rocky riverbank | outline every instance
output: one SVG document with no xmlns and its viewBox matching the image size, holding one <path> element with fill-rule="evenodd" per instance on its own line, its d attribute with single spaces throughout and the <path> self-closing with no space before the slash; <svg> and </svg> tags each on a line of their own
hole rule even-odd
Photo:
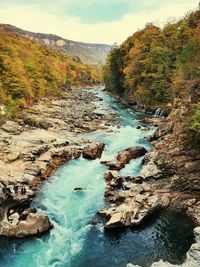
<svg viewBox="0 0 200 267">
<path fill-rule="evenodd" d="M 191 142 L 185 129 L 185 120 L 187 108 L 181 105 L 175 106 L 173 110 L 168 118 L 147 118 L 144 123 L 149 123 L 158 127 L 154 135 L 151 139 L 154 149 L 145 155 L 143 162 L 143 166 L 139 177 L 123 177 L 118 171 L 124 167 L 124 162 L 105 163 L 109 169 L 105 174 L 105 178 L 107 185 L 105 196 L 110 206 L 98 213 L 106 219 L 105 228 L 113 228 L 125 226 L 132 226 L 140 224 L 148 217 L 153 214 L 155 215 L 158 211 L 165 209 L 171 209 L 177 213 L 184 212 L 193 219 L 198 227 L 200 223 L 200 201 L 199 188 L 200 184 L 199 179 L 199 151 L 199 146 L 195 144 L 195 139 Z M 199 255 L 200 251 L 199 246 L 200 242 L 199 237 L 199 228 L 197 227 L 194 231 L 197 243 L 193 244 L 187 255 L 186 261 L 181 266 L 199 266 Z M 151 266 L 174 266 L 172 264 L 160 262 Z"/>
<path fill-rule="evenodd" d="M 82 144 L 76 136 L 77 134 L 96 130 L 101 128 L 102 121 L 111 121 L 112 117 L 95 113 L 95 100 L 98 100 L 94 93 L 78 89 L 74 89 L 64 93 L 60 99 L 52 100 L 44 99 L 30 109 L 24 112 L 20 118 L 14 121 L 10 120 L 4 122 L 0 127 L 0 192 L 0 201 L 1 205 L 0 222 L 0 235 L 21 237 L 40 234 L 50 229 L 52 225 L 48 218 L 43 214 L 38 214 L 35 209 L 30 208 L 31 203 L 42 183 L 62 164 L 74 158 L 79 158 L 83 152 L 83 156 L 92 159 L 100 156 L 104 147 L 103 145 L 98 146 L 94 145 L 85 148 L 86 144 Z M 102 127 L 105 130 L 106 126 Z"/>
<path fill-rule="evenodd" d="M 105 144 L 88 144 L 89 141 L 80 141 L 76 134 L 98 130 L 111 131 L 106 127 L 112 124 L 117 125 L 112 115 L 105 115 L 97 113 L 95 106 L 95 100 L 100 101 L 93 92 L 77 90 L 75 89 L 64 93 L 61 99 L 49 100 L 45 99 L 27 111 L 18 119 L 14 121 L 7 121 L 0 126 L 0 134 L 1 158 L 0 160 L 1 180 L 0 186 L 1 194 L 0 234 L 13 237 L 22 237 L 30 235 L 37 235 L 47 231 L 53 227 L 47 216 L 40 214 L 34 209 L 30 208 L 32 200 L 43 182 L 62 164 L 74 158 L 83 157 L 89 159 L 100 158 Z M 101 161 L 108 169 L 104 175 L 106 183 L 105 199 L 108 203 L 108 207 L 98 212 L 105 220 L 105 229 L 129 226 L 133 227 L 141 223 L 147 218 L 167 208 L 180 212 L 184 211 L 193 218 L 197 225 L 200 223 L 200 199 L 198 191 L 198 165 L 196 161 L 197 154 L 187 150 L 182 144 L 180 151 L 180 142 L 176 142 L 177 121 L 172 122 L 171 117 L 166 119 L 150 118 L 145 122 L 159 127 L 151 140 L 154 148 L 148 153 L 144 147 L 130 147 L 117 153 L 114 161 Z M 127 177 L 121 175 L 120 172 L 130 161 L 144 156 L 142 171 L 138 177 L 131 176 Z M 141 131 L 149 131 L 149 127 L 142 124 L 136 128 Z M 189 177 L 190 186 L 183 189 L 181 185 L 185 180 L 185 185 L 189 185 L 185 177 Z M 75 188 L 74 190 L 82 191 L 82 188 Z M 187 169 L 189 176 L 184 176 Z"/>
</svg>

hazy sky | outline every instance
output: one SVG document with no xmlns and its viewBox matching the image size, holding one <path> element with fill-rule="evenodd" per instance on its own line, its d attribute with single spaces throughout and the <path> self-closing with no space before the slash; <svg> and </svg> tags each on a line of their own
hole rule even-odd
<svg viewBox="0 0 200 267">
<path fill-rule="evenodd" d="M 172 17 L 179 18 L 189 11 L 198 7 L 198 0 L 0 0 L 0 22 L 14 25 L 30 31 L 56 34 L 69 39 L 97 43 L 105 43 L 112 44 L 116 41 L 119 44 L 140 27 L 141 28 L 148 22 L 158 22 L 161 26 L 163 22 Z"/>
</svg>

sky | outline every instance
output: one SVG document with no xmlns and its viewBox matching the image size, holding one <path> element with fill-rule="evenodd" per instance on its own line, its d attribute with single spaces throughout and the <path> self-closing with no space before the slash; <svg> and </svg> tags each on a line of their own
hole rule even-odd
<svg viewBox="0 0 200 267">
<path fill-rule="evenodd" d="M 146 23 L 151 22 L 155 23 L 160 27 L 168 20 L 180 18 L 190 11 L 198 7 L 199 0 L 0 0 L 0 23 L 7 23 L 30 31 L 55 34 L 71 40 L 95 43 L 99 43 L 114 44 L 116 41 L 119 45 L 129 36 L 133 34 L 136 30 L 144 27 Z"/>
</svg>

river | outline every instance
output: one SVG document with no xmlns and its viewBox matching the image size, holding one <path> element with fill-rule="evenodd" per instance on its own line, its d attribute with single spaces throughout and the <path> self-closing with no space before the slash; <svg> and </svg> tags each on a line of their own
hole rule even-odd
<svg viewBox="0 0 200 267">
<path fill-rule="evenodd" d="M 58 170 L 49 181 L 44 184 L 34 203 L 38 208 L 45 211 L 52 221 L 54 226 L 50 233 L 40 238 L 29 238 L 20 240 L 0 238 L 0 267 L 124 267 L 129 262 L 147 267 L 153 262 L 162 258 L 162 259 L 177 263 L 183 261 L 186 252 L 189 248 L 193 241 L 193 225 L 189 219 L 185 215 L 175 214 L 171 212 L 165 212 L 154 218 L 147 224 L 135 229 L 121 229 L 109 231 L 105 231 L 103 227 L 103 221 L 96 215 L 97 211 L 105 206 L 104 197 L 105 183 L 103 177 L 106 168 L 101 164 L 99 159 L 92 161 L 81 158 L 67 163 Z M 97 131 L 79 136 L 83 139 L 89 139 L 98 142 L 102 142 L 106 144 L 105 150 L 102 156 L 102 160 L 113 159 L 117 152 L 126 148 L 137 145 L 141 145 L 150 150 L 150 144 L 143 138 L 153 133 L 154 128 L 147 132 L 140 131 L 136 127 L 141 124 L 140 120 L 146 115 L 137 113 L 121 104 L 113 98 L 104 92 L 93 89 L 93 91 L 103 100 L 96 103 L 97 108 L 97 112 L 113 114 L 117 115 L 119 127 L 110 127 L 109 131 Z M 140 171 L 141 167 L 142 158 L 132 161 L 120 172 L 124 175 L 138 175 Z M 75 192 L 74 187 L 81 187 L 85 189 L 83 192 Z"/>
</svg>

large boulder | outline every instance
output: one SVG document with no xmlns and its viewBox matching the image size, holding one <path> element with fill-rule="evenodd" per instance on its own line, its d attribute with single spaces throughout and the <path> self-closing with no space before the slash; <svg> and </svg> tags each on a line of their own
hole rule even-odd
<svg viewBox="0 0 200 267">
<path fill-rule="evenodd" d="M 108 228 L 113 228 L 122 227 L 123 225 L 123 219 L 122 221 L 123 217 L 123 213 L 121 212 L 116 212 L 118 213 L 114 213 L 108 222 L 107 222 L 105 227 Z"/>
<path fill-rule="evenodd" d="M 94 160 L 94 159 L 101 158 L 101 156 L 103 152 L 105 145 L 101 143 L 100 144 L 92 145 L 86 147 L 83 151 L 83 158 Z"/>
<path fill-rule="evenodd" d="M 132 147 L 118 153 L 117 157 L 117 161 L 121 163 L 121 164 L 125 164 L 129 163 L 130 160 L 135 159 L 139 157 L 144 156 L 147 152 L 147 150 L 143 147 L 137 146 L 139 147 Z"/>
<path fill-rule="evenodd" d="M 52 225 L 48 217 L 44 215 L 40 215 L 32 213 L 30 213 L 25 221 L 20 221 L 17 227 L 15 235 L 17 237 L 23 237 L 27 236 L 38 235 L 43 233 L 51 229 L 52 227 Z"/>
<path fill-rule="evenodd" d="M 99 215 L 107 219 L 107 223 L 105 224 L 105 228 L 115 228 L 128 226 L 132 226 L 140 224 L 146 217 L 159 210 L 163 207 L 163 203 L 157 195 L 150 196 L 149 193 L 141 194 L 136 194 L 128 191 L 123 193 L 125 201 L 119 205 L 114 205 L 106 209 L 99 211 Z"/>
<path fill-rule="evenodd" d="M 5 124 L 2 125 L 1 128 L 2 129 L 6 132 L 8 133 L 15 134 L 19 134 L 21 133 L 23 129 L 22 128 L 17 122 L 11 121 L 6 121 Z"/>
<path fill-rule="evenodd" d="M 119 171 L 125 167 L 125 163 L 121 162 L 104 161 L 101 161 L 101 164 L 103 164 L 108 167 L 109 170 L 115 170 Z"/>
<path fill-rule="evenodd" d="M 143 165 L 142 169 L 140 173 L 140 176 L 145 179 L 149 178 L 153 178 L 157 179 L 161 178 L 162 174 L 162 172 L 156 164 L 152 161 L 148 162 L 147 164 Z"/>
<path fill-rule="evenodd" d="M 19 216 L 15 215 L 17 214 L 12 215 L 12 220 L 11 222 L 1 221 L 0 224 L 0 235 L 6 236 L 9 237 L 14 237 L 21 238 L 29 236 L 34 236 L 39 235 L 49 230 L 53 227 L 48 217 L 44 215 L 34 214 L 35 213 L 31 213 L 27 216 L 26 220 L 23 220 L 19 221 Z"/>
</svg>

